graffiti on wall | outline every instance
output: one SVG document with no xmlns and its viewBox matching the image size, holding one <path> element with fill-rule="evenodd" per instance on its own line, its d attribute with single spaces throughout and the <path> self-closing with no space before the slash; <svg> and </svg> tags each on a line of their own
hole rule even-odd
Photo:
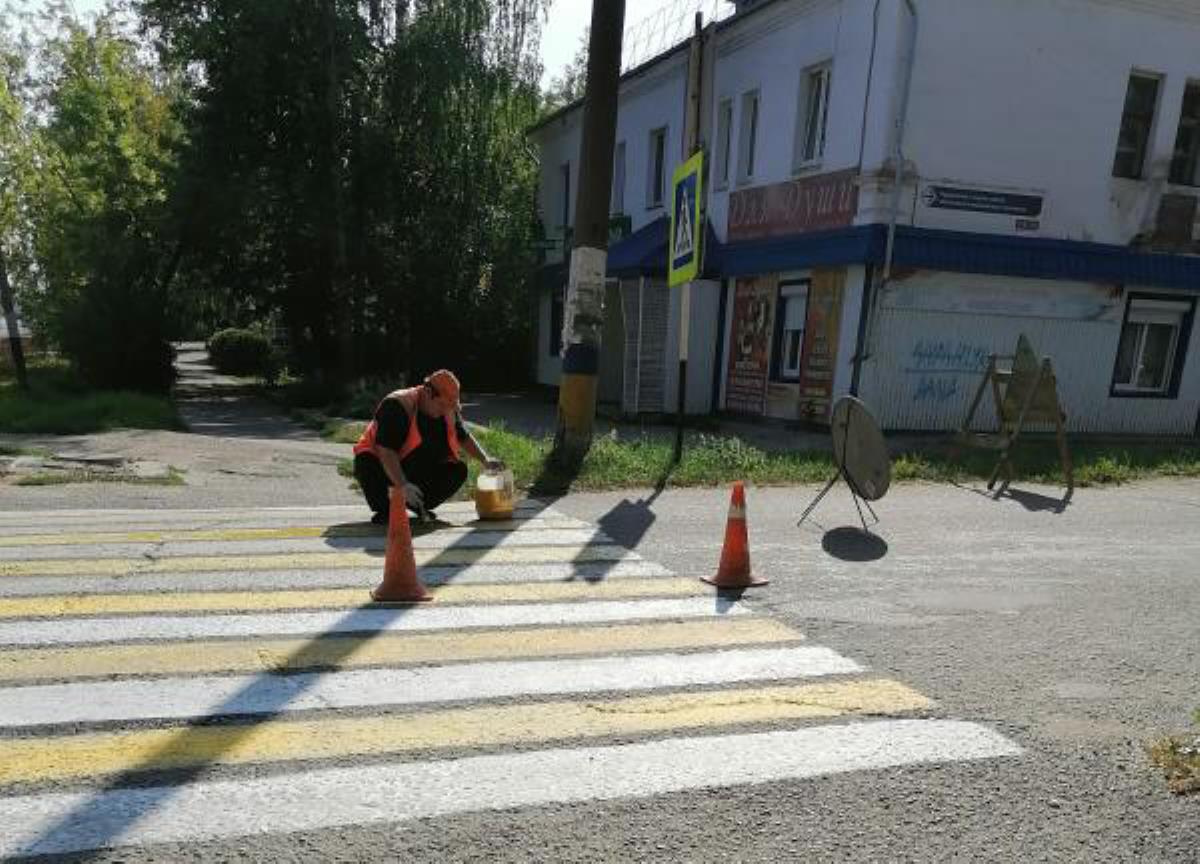
<svg viewBox="0 0 1200 864">
<path fill-rule="evenodd" d="M 904 370 L 905 374 L 917 378 L 912 397 L 914 402 L 941 404 L 954 400 L 963 390 L 963 377 L 983 374 L 987 368 L 991 352 L 988 348 L 961 340 L 920 339 L 914 345 L 910 354 L 909 364 Z"/>
<path fill-rule="evenodd" d="M 959 394 L 959 377 L 939 376 L 922 376 L 918 381 L 913 397 L 913 402 L 932 402 L 938 404 L 942 404 L 952 400 Z"/>
<path fill-rule="evenodd" d="M 915 343 L 910 356 L 910 366 L 905 371 L 910 374 L 947 373 L 980 374 L 986 370 L 991 351 L 987 348 L 960 340 L 930 340 L 922 339 Z"/>
</svg>

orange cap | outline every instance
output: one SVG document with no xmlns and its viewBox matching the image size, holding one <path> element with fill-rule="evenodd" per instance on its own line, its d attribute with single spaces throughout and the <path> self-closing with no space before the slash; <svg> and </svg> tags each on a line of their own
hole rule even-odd
<svg viewBox="0 0 1200 864">
<path fill-rule="evenodd" d="M 431 373 L 424 379 L 424 383 L 432 387 L 439 397 L 453 405 L 456 410 L 460 407 L 460 384 L 455 374 L 446 369 L 441 369 Z"/>
</svg>

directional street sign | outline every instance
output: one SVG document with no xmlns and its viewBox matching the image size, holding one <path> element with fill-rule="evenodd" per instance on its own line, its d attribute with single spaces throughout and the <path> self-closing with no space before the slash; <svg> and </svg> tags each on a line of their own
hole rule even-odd
<svg viewBox="0 0 1200 864">
<path fill-rule="evenodd" d="M 669 286 L 673 287 L 696 279 L 701 269 L 703 229 L 701 209 L 702 201 L 701 181 L 703 162 L 703 151 L 696 154 L 677 168 L 673 176 L 673 202 L 669 241 Z"/>
</svg>

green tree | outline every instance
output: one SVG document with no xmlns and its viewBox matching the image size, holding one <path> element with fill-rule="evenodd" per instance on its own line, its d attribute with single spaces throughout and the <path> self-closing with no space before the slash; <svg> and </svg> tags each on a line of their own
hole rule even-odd
<svg viewBox="0 0 1200 864">
<path fill-rule="evenodd" d="M 139 56 L 138 46 L 113 13 L 106 13 L 90 29 L 68 15 L 60 17 L 39 51 L 37 88 L 40 125 L 36 158 L 37 188 L 30 201 L 34 253 L 40 286 L 35 302 L 25 304 L 44 334 L 68 356 L 85 382 L 100 387 L 164 391 L 173 379 L 170 333 L 171 286 L 180 257 L 179 233 L 166 202 L 174 179 L 174 159 L 183 131 L 176 114 L 179 89 Z"/>
<path fill-rule="evenodd" d="M 230 326 L 274 316 L 287 326 L 295 366 L 345 377 L 363 373 L 419 372 L 442 363 L 491 380 L 524 372 L 524 358 L 510 359 L 530 326 L 524 281 L 529 270 L 536 170 L 523 134 L 536 117 L 537 38 L 544 0 L 281 0 L 269 3 L 240 0 L 141 0 L 140 13 L 166 67 L 189 71 L 192 97 L 188 143 L 173 201 L 186 239 L 185 268 L 194 300 Z"/>
<path fill-rule="evenodd" d="M 20 273 L 28 270 L 21 265 L 28 238 L 28 223 L 24 197 L 30 186 L 32 162 L 32 133 L 20 95 L 27 62 L 26 50 L 13 35 L 15 31 L 10 28 L 9 14 L 0 9 L 0 312 L 4 317 L 9 338 L 10 348 L 19 386 L 28 389 L 24 355 L 19 333 L 14 282 Z"/>
<path fill-rule="evenodd" d="M 549 114 L 583 98 L 586 89 L 588 52 L 590 37 L 590 27 L 582 34 L 576 53 L 569 64 L 564 68 L 560 74 L 551 79 L 550 83 L 543 95 L 543 112 Z"/>
</svg>

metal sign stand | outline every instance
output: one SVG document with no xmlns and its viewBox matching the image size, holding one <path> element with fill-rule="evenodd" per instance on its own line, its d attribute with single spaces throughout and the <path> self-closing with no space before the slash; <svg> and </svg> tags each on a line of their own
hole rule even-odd
<svg viewBox="0 0 1200 864">
<path fill-rule="evenodd" d="M 890 484 L 890 463 L 881 431 L 865 405 L 853 397 L 840 398 L 832 411 L 831 426 L 836 472 L 805 510 L 797 523 L 798 528 L 807 519 L 840 478 L 844 480 L 849 489 L 865 533 L 871 533 L 861 507 L 865 506 L 876 524 L 881 521 L 869 502 L 882 498 Z"/>
<path fill-rule="evenodd" d="M 875 521 L 871 524 L 878 524 L 880 520 L 866 498 L 862 496 L 851 477 L 847 473 L 843 462 L 838 462 L 836 472 L 805 510 L 797 523 L 797 528 L 805 521 L 840 478 L 844 480 L 850 491 L 865 532 L 870 533 L 862 509 L 859 504 L 860 498 Z M 844 440 L 849 434 L 849 424 L 843 434 Z"/>
</svg>

